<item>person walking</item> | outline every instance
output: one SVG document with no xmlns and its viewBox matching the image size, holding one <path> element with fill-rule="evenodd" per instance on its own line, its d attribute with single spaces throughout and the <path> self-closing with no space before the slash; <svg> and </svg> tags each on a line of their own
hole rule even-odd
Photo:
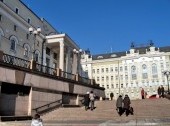
<svg viewBox="0 0 170 126">
<path fill-rule="evenodd" d="M 116 109 L 119 115 L 121 116 L 123 114 L 122 103 L 123 105 L 123 100 L 121 95 L 119 95 L 118 99 L 117 97 L 116 105 Z"/>
<path fill-rule="evenodd" d="M 127 117 L 129 114 L 129 110 L 131 102 L 129 96 L 126 94 L 123 100 L 123 104 L 124 104 L 123 108 Z"/>
<path fill-rule="evenodd" d="M 95 96 L 92 90 L 89 95 L 90 100 L 90 104 L 91 112 L 94 108 L 94 104 Z"/>
<path fill-rule="evenodd" d="M 113 96 L 114 96 L 112 92 L 110 94 L 110 99 L 113 100 Z"/>
<path fill-rule="evenodd" d="M 43 126 L 42 119 L 41 119 L 39 114 L 36 113 L 33 118 L 31 124 L 31 126 Z"/>
<path fill-rule="evenodd" d="M 160 99 L 161 96 L 161 90 L 160 85 L 157 90 L 157 92 Z"/>
<path fill-rule="evenodd" d="M 143 88 L 142 87 L 141 94 L 142 99 L 146 98 L 145 97 L 145 92 Z"/>
<path fill-rule="evenodd" d="M 161 97 L 164 98 L 164 88 L 162 84 L 161 87 Z"/>
<path fill-rule="evenodd" d="M 90 100 L 89 96 L 89 92 L 87 92 L 84 97 L 84 102 L 85 110 L 87 111 L 89 107 Z"/>
</svg>

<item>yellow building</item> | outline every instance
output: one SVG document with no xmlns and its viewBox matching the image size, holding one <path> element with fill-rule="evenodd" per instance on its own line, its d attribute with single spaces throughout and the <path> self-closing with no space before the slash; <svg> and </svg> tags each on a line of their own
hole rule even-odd
<svg viewBox="0 0 170 126">
<path fill-rule="evenodd" d="M 163 85 L 166 91 L 168 89 L 168 85 L 166 76 L 165 76 L 164 72 L 170 70 L 170 47 L 159 47 L 161 48 L 154 47 L 153 43 L 151 41 L 150 45 L 145 46 L 141 47 L 134 47 L 134 45 L 131 45 L 131 49 L 128 51 L 108 53 L 106 54 L 90 55 L 89 51 L 85 51 L 83 55 L 82 56 L 81 65 L 82 63 L 82 74 L 83 76 L 87 76 L 90 78 L 95 79 L 96 83 L 100 84 L 100 86 L 105 88 L 105 93 L 107 98 L 111 97 L 110 96 L 111 91 L 112 92 L 114 93 L 114 98 L 116 99 L 120 93 L 122 95 L 128 94 L 129 95 L 131 99 L 141 99 L 141 88 L 145 88 L 144 89 L 147 95 L 146 96 L 147 98 L 152 95 L 157 94 L 157 87 Z"/>
</svg>

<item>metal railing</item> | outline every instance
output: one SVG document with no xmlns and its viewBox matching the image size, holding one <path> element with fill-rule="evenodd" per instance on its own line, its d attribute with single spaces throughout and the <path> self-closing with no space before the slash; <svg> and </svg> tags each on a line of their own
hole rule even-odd
<svg viewBox="0 0 170 126">
<path fill-rule="evenodd" d="M 59 76 L 63 78 L 66 78 L 67 79 L 76 81 L 76 77 L 77 75 L 63 71 L 61 71 L 60 75 L 57 75 L 57 69 L 52 68 L 41 64 L 36 63 L 35 68 L 34 70 L 33 68 L 33 70 L 43 73 L 50 75 Z M 17 57 L 6 54 L 3 53 L 2 60 L 2 62 L 12 65 L 24 68 L 31 69 L 30 66 L 31 66 L 31 62 L 27 60 L 22 59 Z M 88 84 L 91 84 L 91 80 L 87 78 L 79 76 L 78 77 L 79 79 L 77 81 Z"/>
<path fill-rule="evenodd" d="M 36 67 L 35 70 L 43 73 L 52 75 L 56 75 L 57 72 L 56 69 L 43 65 L 36 63 Z"/>
<path fill-rule="evenodd" d="M 62 104 L 62 99 L 58 99 L 60 100 L 54 101 L 52 102 L 41 106 L 33 109 L 31 109 L 37 113 L 43 113 L 51 110 L 61 106 Z"/>
<path fill-rule="evenodd" d="M 91 84 L 91 80 L 87 78 L 83 77 L 81 77 L 81 82 L 89 84 Z"/>
<path fill-rule="evenodd" d="M 61 77 L 66 78 L 71 80 L 75 80 L 75 75 L 74 74 L 63 71 L 61 71 Z"/>
<path fill-rule="evenodd" d="M 31 62 L 27 60 L 22 59 L 17 57 L 6 54 L 5 55 L 4 53 L 2 58 L 4 63 L 10 64 L 16 66 L 29 69 L 30 67 Z"/>
</svg>

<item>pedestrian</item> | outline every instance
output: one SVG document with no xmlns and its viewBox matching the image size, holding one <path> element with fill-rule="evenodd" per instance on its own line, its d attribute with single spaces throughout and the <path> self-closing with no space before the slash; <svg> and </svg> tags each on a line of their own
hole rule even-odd
<svg viewBox="0 0 170 126">
<path fill-rule="evenodd" d="M 145 97 L 145 92 L 143 88 L 142 87 L 141 94 L 142 99 L 146 98 Z"/>
<path fill-rule="evenodd" d="M 36 113 L 33 118 L 31 124 L 31 126 L 43 126 L 42 119 L 41 119 L 39 114 L 37 113 Z"/>
<path fill-rule="evenodd" d="M 114 96 L 112 92 L 110 94 L 110 99 L 113 100 L 113 96 Z"/>
<path fill-rule="evenodd" d="M 94 106 L 95 96 L 92 90 L 89 95 L 90 100 L 90 104 L 91 112 L 94 108 Z"/>
<path fill-rule="evenodd" d="M 127 117 L 129 114 L 129 110 L 131 102 L 129 97 L 126 93 L 124 100 L 123 98 L 123 104 L 124 104 L 123 108 Z"/>
<path fill-rule="evenodd" d="M 119 95 L 118 99 L 117 97 L 116 105 L 116 109 L 119 115 L 121 116 L 123 114 L 122 103 L 123 105 L 123 100 L 121 95 Z"/>
<path fill-rule="evenodd" d="M 89 96 L 89 92 L 87 92 L 84 97 L 84 102 L 85 110 L 87 111 L 89 107 L 90 100 Z"/>
<path fill-rule="evenodd" d="M 161 96 L 161 90 L 160 85 L 157 90 L 157 92 L 160 99 Z"/>
<path fill-rule="evenodd" d="M 161 87 L 161 97 L 164 98 L 164 88 L 162 84 Z"/>
</svg>

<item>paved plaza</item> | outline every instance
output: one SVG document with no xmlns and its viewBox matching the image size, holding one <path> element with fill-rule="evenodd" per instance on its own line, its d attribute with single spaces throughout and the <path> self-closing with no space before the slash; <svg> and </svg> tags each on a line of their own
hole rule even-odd
<svg viewBox="0 0 170 126">
<path fill-rule="evenodd" d="M 76 108 L 60 108 L 53 111 L 42 116 L 44 126 L 124 126 L 122 125 L 129 126 L 170 126 L 170 100 L 163 98 L 159 98 L 161 99 L 152 99 L 136 100 L 132 101 L 132 105 L 134 109 L 134 115 L 129 115 L 127 118 L 125 115 L 119 116 L 116 111 L 115 102 L 116 101 L 98 101 L 95 103 L 96 107 L 97 108 L 93 111 L 89 111 L 91 110 L 86 111 L 85 112 L 84 107 Z M 2 122 L 1 121 L 0 126 L 30 126 L 31 121 L 16 121 L 14 122 Z"/>
</svg>

